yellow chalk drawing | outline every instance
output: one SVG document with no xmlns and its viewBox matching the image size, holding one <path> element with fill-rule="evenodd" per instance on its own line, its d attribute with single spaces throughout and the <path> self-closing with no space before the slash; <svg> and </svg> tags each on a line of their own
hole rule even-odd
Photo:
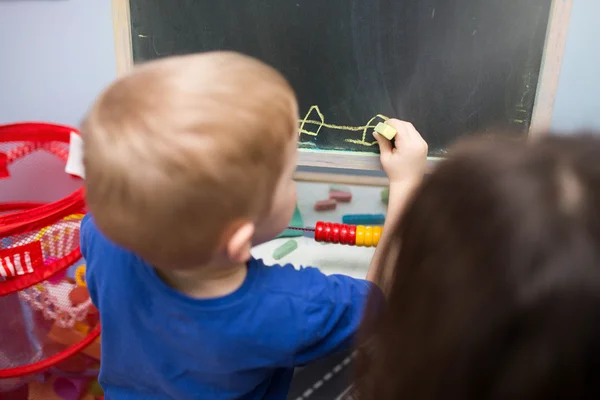
<svg viewBox="0 0 600 400">
<path fill-rule="evenodd" d="M 380 119 L 383 121 L 390 119 L 384 115 L 378 114 L 373 117 L 364 126 L 348 126 L 325 123 L 325 117 L 317 105 L 313 105 L 309 109 L 304 118 L 300 120 L 299 135 L 304 134 L 317 137 L 323 127 L 335 130 L 354 132 L 362 131 L 362 136 L 360 140 L 354 139 L 345 139 L 346 142 L 366 146 L 374 146 L 378 141 L 372 141 L 370 142 L 366 141 L 368 129 L 375 129 L 376 124 L 373 124 L 375 120 Z M 313 112 L 316 113 L 320 121 L 314 120 L 309 118 Z M 316 126 L 316 130 L 309 130 L 304 127 L 308 125 Z"/>
</svg>

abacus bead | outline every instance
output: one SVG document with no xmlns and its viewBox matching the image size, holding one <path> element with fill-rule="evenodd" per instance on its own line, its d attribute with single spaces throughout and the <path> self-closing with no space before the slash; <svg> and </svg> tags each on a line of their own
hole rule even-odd
<svg viewBox="0 0 600 400">
<path fill-rule="evenodd" d="M 356 246 L 364 246 L 365 242 L 365 226 L 360 225 L 356 227 L 356 240 L 355 242 Z"/>
<path fill-rule="evenodd" d="M 329 243 L 331 242 L 331 223 L 327 222 L 325 222 L 324 225 L 324 242 Z"/>
<path fill-rule="evenodd" d="M 372 247 L 373 245 L 373 227 L 371 226 L 366 226 L 364 232 L 364 246 L 367 247 Z"/>
<path fill-rule="evenodd" d="M 373 229 L 373 246 L 377 246 L 381 237 L 382 232 L 382 228 L 379 226 L 374 226 Z"/>
<path fill-rule="evenodd" d="M 314 235 L 315 241 L 319 242 L 323 241 L 324 237 L 324 224 L 322 221 L 318 221 L 315 228 L 315 232 Z"/>
<path fill-rule="evenodd" d="M 340 224 L 336 223 L 333 223 L 332 226 L 331 242 L 334 243 L 339 243 L 340 241 Z"/>
<path fill-rule="evenodd" d="M 347 225 L 349 226 L 347 244 L 353 246 L 356 244 L 356 226 L 352 225 Z"/>
<path fill-rule="evenodd" d="M 339 242 L 342 244 L 349 244 L 348 241 L 348 236 L 349 230 L 348 225 L 344 224 L 341 224 L 340 227 L 340 237 Z"/>
</svg>

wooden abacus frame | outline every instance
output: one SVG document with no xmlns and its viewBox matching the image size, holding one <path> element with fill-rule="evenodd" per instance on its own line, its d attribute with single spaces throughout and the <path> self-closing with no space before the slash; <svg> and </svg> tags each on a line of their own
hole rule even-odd
<svg viewBox="0 0 600 400">
<path fill-rule="evenodd" d="M 546 134 L 550 128 L 568 29 L 573 0 L 553 0 L 552 2 L 536 96 L 528 136 L 534 138 Z M 377 154 L 361 153 L 327 152 L 325 157 L 323 151 L 299 149 L 298 166 L 318 167 L 336 172 L 297 172 L 296 179 L 300 181 L 314 181 L 368 185 L 386 185 L 387 179 L 383 177 L 357 176 L 347 170 L 378 171 L 382 169 Z M 133 68 L 133 57 L 131 36 L 130 9 L 129 0 L 112 0 L 112 6 L 117 68 L 117 72 L 119 76 L 127 72 Z M 430 157 L 428 161 L 430 165 L 434 165 L 440 158 Z"/>
</svg>

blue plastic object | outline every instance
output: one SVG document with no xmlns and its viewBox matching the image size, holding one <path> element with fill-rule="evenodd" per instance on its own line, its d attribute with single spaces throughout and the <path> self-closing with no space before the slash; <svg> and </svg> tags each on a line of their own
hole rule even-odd
<svg viewBox="0 0 600 400">
<path fill-rule="evenodd" d="M 385 214 L 352 214 L 350 215 L 344 215 L 342 219 L 344 224 L 357 225 L 383 225 L 385 220 Z"/>
</svg>

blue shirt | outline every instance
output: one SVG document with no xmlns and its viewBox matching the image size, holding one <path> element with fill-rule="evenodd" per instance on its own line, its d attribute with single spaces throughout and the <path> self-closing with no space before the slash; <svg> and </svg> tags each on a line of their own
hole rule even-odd
<svg viewBox="0 0 600 400">
<path fill-rule="evenodd" d="M 328 276 L 313 268 L 296 269 L 290 265 L 268 267 L 261 260 L 251 259 L 247 265 L 247 277 L 239 289 L 223 297 L 207 299 L 194 299 L 180 293 L 163 283 L 153 268 L 134 254 L 115 245 L 99 232 L 92 218 L 88 215 L 83 219 L 81 229 L 81 249 L 87 263 L 86 278 L 92 301 L 99 310 L 102 325 L 100 382 L 108 400 L 135 399 L 286 399 L 294 366 L 306 364 L 349 346 L 358 327 L 372 284 L 342 275 Z"/>
</svg>

